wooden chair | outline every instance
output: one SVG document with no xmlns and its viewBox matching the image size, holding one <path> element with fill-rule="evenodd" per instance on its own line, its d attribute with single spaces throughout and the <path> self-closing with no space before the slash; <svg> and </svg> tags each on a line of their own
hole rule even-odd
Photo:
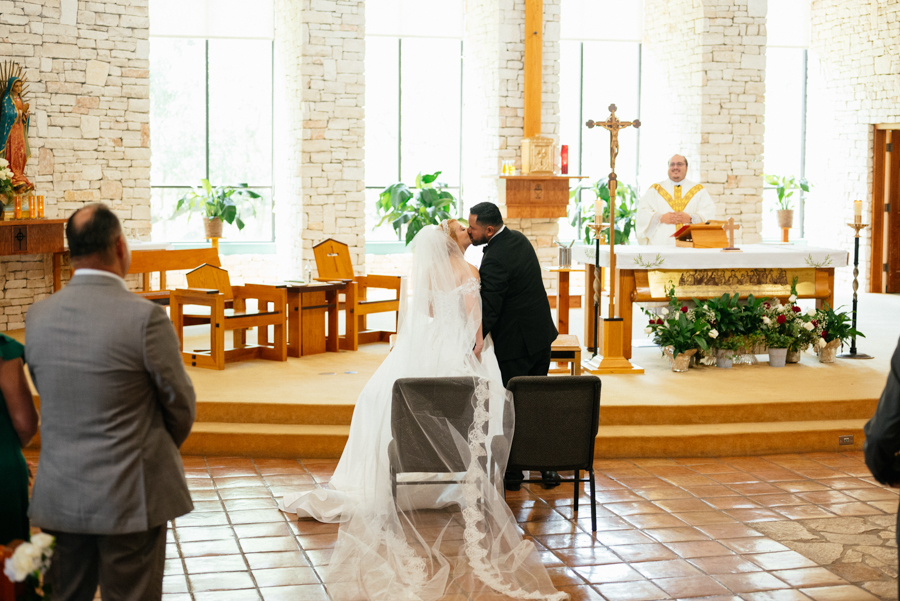
<svg viewBox="0 0 900 601">
<path fill-rule="evenodd" d="M 340 349 L 357 351 L 359 344 L 389 341 L 391 335 L 396 333 L 399 311 L 402 276 L 378 275 L 355 276 L 350 257 L 348 245 L 330 238 L 313 247 L 319 281 L 332 281 L 339 280 L 349 282 L 345 294 L 345 335 L 340 338 Z M 367 316 L 373 314 L 395 312 L 395 331 L 377 330 L 367 330 Z M 394 298 L 385 300 L 367 300 L 369 289 L 392 290 Z"/>
<path fill-rule="evenodd" d="M 217 248 L 202 248 L 198 249 L 166 250 L 136 250 L 132 252 L 132 260 L 128 274 L 142 274 L 142 290 L 136 293 L 158 304 L 168 305 L 170 296 L 166 281 L 167 271 L 181 271 L 192 270 L 204 264 L 220 267 L 221 264 Z M 151 289 L 151 273 L 159 273 L 159 289 Z"/>
<path fill-rule="evenodd" d="M 183 349 L 184 339 L 184 329 L 185 325 L 210 324 L 210 351 L 182 352 L 184 364 L 194 366 L 222 370 L 226 363 L 259 358 L 276 361 L 287 361 L 286 318 L 287 295 L 283 288 L 261 285 L 231 286 L 227 271 L 213 265 L 202 265 L 187 274 L 189 289 L 176 289 L 171 292 L 170 309 L 171 317 Z M 184 315 L 184 305 L 197 305 L 210 307 L 210 315 Z M 246 345 L 246 330 L 250 328 L 257 328 L 258 345 Z M 225 351 L 224 338 L 226 329 L 233 332 L 233 349 Z M 258 312 L 248 314 L 246 307 L 247 300 L 257 300 Z M 274 341 L 268 344 L 268 327 L 274 325 Z M 229 314 L 225 313 L 226 301 L 233 301 L 234 311 Z"/>
</svg>

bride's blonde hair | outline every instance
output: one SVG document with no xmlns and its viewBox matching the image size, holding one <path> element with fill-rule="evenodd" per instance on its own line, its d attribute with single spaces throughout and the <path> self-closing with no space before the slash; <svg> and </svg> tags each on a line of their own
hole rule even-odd
<svg viewBox="0 0 900 601">
<path fill-rule="evenodd" d="M 455 219 L 450 219 L 442 222 L 441 226 L 443 230 L 457 245 L 464 254 L 465 250 L 460 241 L 458 235 L 458 231 L 456 227 L 460 223 Z"/>
</svg>

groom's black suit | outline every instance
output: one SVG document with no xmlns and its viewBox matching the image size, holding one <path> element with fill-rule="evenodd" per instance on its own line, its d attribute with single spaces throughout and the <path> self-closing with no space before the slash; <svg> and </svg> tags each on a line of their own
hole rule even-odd
<svg viewBox="0 0 900 601">
<path fill-rule="evenodd" d="M 491 333 L 504 385 L 513 377 L 528 375 L 548 375 L 551 346 L 558 333 L 553 321 L 538 259 L 531 242 L 521 233 L 506 228 L 491 238 L 485 249 L 480 269 L 484 337 Z"/>
</svg>

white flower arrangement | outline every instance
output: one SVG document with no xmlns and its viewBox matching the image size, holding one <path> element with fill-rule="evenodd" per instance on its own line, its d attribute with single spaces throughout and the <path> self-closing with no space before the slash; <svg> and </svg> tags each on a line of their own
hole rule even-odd
<svg viewBox="0 0 900 601">
<path fill-rule="evenodd" d="M 794 303 L 797 301 L 797 296 L 793 294 L 789 297 L 789 303 L 793 304 Z"/>
<path fill-rule="evenodd" d="M 820 348 L 824 348 L 828 344 L 826 340 L 823 338 L 819 338 L 817 345 Z"/>
<path fill-rule="evenodd" d="M 806 313 L 807 316 L 810 317 L 815 317 L 817 313 L 816 309 L 814 308 L 810 308 Z"/>
<path fill-rule="evenodd" d="M 763 316 L 762 319 L 762 323 L 768 326 L 769 325 L 771 325 L 771 320 L 769 317 L 765 316 Z"/>
<path fill-rule="evenodd" d="M 669 314 L 669 311 L 667 307 L 662 307 L 661 312 L 660 310 L 661 315 L 665 316 Z"/>
<path fill-rule="evenodd" d="M 710 338 L 715 339 L 720 335 L 716 329 L 711 329 L 708 334 Z"/>
<path fill-rule="evenodd" d="M 808 331 L 812 331 L 815 327 L 811 322 L 805 322 L 802 327 Z"/>
<path fill-rule="evenodd" d="M 2 158 L 0 158 L 0 168 L 5 168 L 9 167 L 9 164 L 7 160 Z"/>
<path fill-rule="evenodd" d="M 6 560 L 4 566 L 4 574 L 11 582 L 23 582 L 30 578 L 37 587 L 49 566 L 55 544 L 55 537 L 44 533 L 39 533 L 31 536 L 31 542 L 23 542 L 16 548 L 11 557 Z"/>
<path fill-rule="evenodd" d="M 653 330 L 650 326 L 644 328 L 644 333 L 649 335 L 652 334 Z"/>
</svg>

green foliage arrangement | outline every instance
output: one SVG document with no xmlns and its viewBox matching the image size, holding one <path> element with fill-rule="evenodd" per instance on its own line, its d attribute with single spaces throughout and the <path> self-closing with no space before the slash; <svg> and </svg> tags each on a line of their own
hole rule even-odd
<svg viewBox="0 0 900 601">
<path fill-rule="evenodd" d="M 388 220 L 399 236 L 405 225 L 405 244 L 409 244 L 420 230 L 427 225 L 436 225 L 447 219 L 452 219 L 458 202 L 447 189 L 447 184 L 436 181 L 441 171 L 431 174 L 417 174 L 414 188 L 410 189 L 406 184 L 399 182 L 386 187 L 380 194 L 375 206 L 381 218 L 376 227 Z"/>
<path fill-rule="evenodd" d="M 634 230 L 638 196 L 637 191 L 633 186 L 618 181 L 616 189 L 615 230 L 615 244 L 628 244 L 631 234 Z M 568 208 L 568 216 L 570 224 L 577 229 L 580 215 L 582 227 L 582 234 L 584 243 L 590 243 L 593 238 L 593 231 L 590 226 L 596 221 L 594 202 L 579 199 L 579 192 L 585 188 L 580 185 L 570 191 L 569 197 L 572 201 Z M 609 179 L 605 178 L 596 182 L 589 188 L 594 194 L 595 199 L 600 199 L 606 203 L 601 218 L 601 223 L 608 223 L 610 207 Z M 609 241 L 609 227 L 600 232 Z"/>
<path fill-rule="evenodd" d="M 764 175 L 765 182 L 770 185 L 776 187 L 778 198 L 778 205 L 781 210 L 792 210 L 792 202 L 791 198 L 795 190 L 801 190 L 809 193 L 810 185 L 805 178 L 798 178 L 791 176 Z"/>
<path fill-rule="evenodd" d="M 191 213 L 202 213 L 205 219 L 210 220 L 218 218 L 226 223 L 236 225 L 240 231 L 246 225 L 241 218 L 241 210 L 247 210 L 255 216 L 256 212 L 253 201 L 262 197 L 259 194 L 250 190 L 247 184 L 241 183 L 234 187 L 230 186 L 214 186 L 206 179 L 201 179 L 201 187 L 193 190 L 178 199 L 175 212 L 173 218 L 187 213 L 189 218 Z"/>
<path fill-rule="evenodd" d="M 816 316 L 811 322 L 814 326 L 818 339 L 817 343 L 819 347 L 825 347 L 830 341 L 839 340 L 842 345 L 853 336 L 861 337 L 865 337 L 862 333 L 852 327 L 852 322 L 849 313 L 835 311 L 831 306 L 826 303 L 825 308 L 816 311 Z"/>
<path fill-rule="evenodd" d="M 650 323 L 644 331 L 652 336 L 653 341 L 663 349 L 671 346 L 673 357 L 693 349 L 708 351 L 710 347 L 709 342 L 711 329 L 709 323 L 698 316 L 697 312 L 680 303 L 675 296 L 674 285 L 667 292 L 669 299 L 669 306 L 663 309 L 661 317 L 641 308 L 650 319 Z"/>
</svg>

